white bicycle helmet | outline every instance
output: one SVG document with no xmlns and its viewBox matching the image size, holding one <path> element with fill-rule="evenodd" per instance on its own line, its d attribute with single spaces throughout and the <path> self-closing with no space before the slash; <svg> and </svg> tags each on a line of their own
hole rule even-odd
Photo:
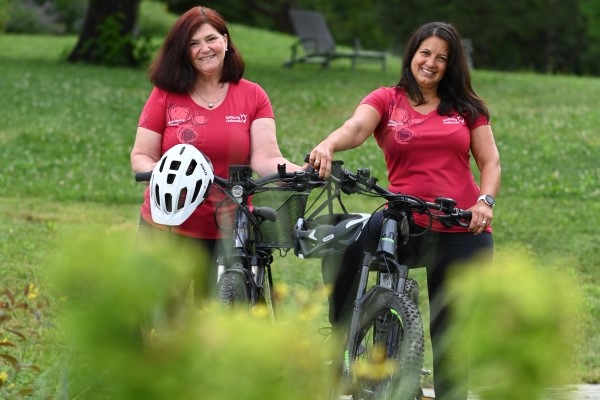
<svg viewBox="0 0 600 400">
<path fill-rule="evenodd" d="M 154 221 L 160 224 L 174 226 L 182 224 L 206 198 L 210 187 L 215 179 L 211 162 L 206 156 L 192 145 L 178 144 L 165 152 L 153 170 L 149 185 L 150 189 L 151 214 Z"/>
<path fill-rule="evenodd" d="M 358 214 L 341 214 L 323 215 L 311 220 L 299 218 L 293 232 L 294 242 L 294 254 L 300 258 L 318 258 L 343 252 L 357 240 L 366 224 L 372 215 L 360 213 Z"/>
</svg>

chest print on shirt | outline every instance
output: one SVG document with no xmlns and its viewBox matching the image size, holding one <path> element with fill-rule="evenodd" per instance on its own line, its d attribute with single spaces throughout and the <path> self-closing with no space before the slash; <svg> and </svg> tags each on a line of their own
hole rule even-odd
<svg viewBox="0 0 600 400">
<path fill-rule="evenodd" d="M 167 111 L 167 127 L 176 127 L 176 134 L 180 143 L 192 143 L 199 144 L 201 136 L 197 130 L 198 127 L 205 127 L 208 122 L 208 116 L 202 113 L 193 114 L 189 106 L 174 104 L 169 107 Z"/>
<path fill-rule="evenodd" d="M 400 144 L 406 144 L 413 140 L 414 140 L 416 133 L 412 128 L 423 123 L 425 119 L 421 118 L 411 118 L 410 113 L 405 108 L 399 107 L 392 103 L 389 110 L 390 116 L 388 123 L 388 127 L 392 128 L 395 140 Z"/>
<path fill-rule="evenodd" d="M 191 111 L 189 107 L 178 105 L 173 105 L 168 108 L 167 115 L 167 126 L 175 126 L 180 125 L 190 120 L 191 116 Z"/>
<path fill-rule="evenodd" d="M 205 129 L 208 122 L 208 116 L 204 114 L 200 113 L 193 116 L 189 122 L 178 127 L 177 135 L 181 143 L 193 143 L 199 145 L 203 143 L 203 137 L 198 131 L 198 129 Z"/>
</svg>

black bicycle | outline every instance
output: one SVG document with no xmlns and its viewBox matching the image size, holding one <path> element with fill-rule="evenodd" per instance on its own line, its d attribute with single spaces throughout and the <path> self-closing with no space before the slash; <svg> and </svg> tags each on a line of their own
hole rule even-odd
<svg viewBox="0 0 600 400">
<path fill-rule="evenodd" d="M 258 179 L 251 179 L 251 169 L 247 166 L 230 166 L 228 181 L 217 177 L 215 181 L 227 197 L 229 202 L 233 201 L 236 206 L 232 229 L 232 250 L 218 257 L 218 272 L 217 295 L 220 304 L 227 308 L 234 308 L 252 309 L 261 305 L 266 307 L 271 319 L 275 321 L 275 303 L 272 296 L 273 282 L 271 266 L 273 259 L 273 252 L 278 249 L 283 257 L 294 245 L 292 231 L 297 219 L 303 215 L 309 194 L 314 187 L 323 186 L 323 182 L 312 172 L 298 171 L 291 173 L 285 172 L 285 165 L 280 165 L 278 173 Z"/>
<path fill-rule="evenodd" d="M 272 294 L 273 280 L 271 267 L 273 260 L 273 254 L 277 249 L 284 256 L 294 245 L 292 231 L 297 219 L 303 215 L 311 189 L 325 184 L 312 170 L 308 172 L 303 171 L 287 172 L 284 165 L 279 165 L 277 173 L 260 178 L 253 178 L 251 168 L 246 165 L 232 165 L 229 169 L 229 178 L 215 176 L 212 186 L 225 194 L 225 199 L 219 203 L 214 215 L 218 227 L 222 230 L 229 231 L 232 239 L 231 244 L 217 258 L 217 300 L 220 305 L 228 309 L 252 310 L 260 306 L 266 307 L 271 319 L 275 321 L 275 305 Z M 139 181 L 150 181 L 151 172 L 136 174 L 135 179 Z M 230 210 L 234 208 L 232 220 Z"/>
<path fill-rule="evenodd" d="M 420 383 L 424 353 L 424 338 L 423 325 L 418 307 L 418 286 L 416 281 L 408 277 L 409 268 L 397 260 L 397 248 L 405 244 L 411 235 L 411 227 L 414 223 L 412 215 L 416 213 L 429 215 L 430 227 L 433 220 L 439 221 L 448 228 L 455 224 L 466 226 L 471 217 L 471 212 L 454 207 L 457 203 L 452 199 L 439 197 L 433 203 L 410 195 L 393 193 L 377 184 L 377 179 L 372 177 L 368 169 L 358 169 L 356 175 L 342 168 L 343 161 L 334 161 L 329 180 L 335 182 L 336 189 L 329 194 L 341 203 L 341 193 L 374 196 L 384 199 L 387 204 L 383 212 L 383 221 L 377 249 L 374 253 L 364 253 L 353 310 L 342 355 L 339 361 L 339 382 L 333 394 L 336 399 L 342 393 L 355 400 L 362 399 L 366 400 L 377 399 L 413 400 L 422 398 Z M 302 251 L 308 247 L 306 241 L 318 228 L 310 221 L 303 221 L 301 226 L 295 231 L 296 249 Z M 369 284 L 372 270 L 376 279 Z M 330 247 L 336 246 L 334 241 L 329 239 Z"/>
</svg>

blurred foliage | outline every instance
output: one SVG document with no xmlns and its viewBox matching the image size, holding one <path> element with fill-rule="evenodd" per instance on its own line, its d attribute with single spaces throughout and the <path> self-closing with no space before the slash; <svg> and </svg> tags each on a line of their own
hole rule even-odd
<svg viewBox="0 0 600 400">
<path fill-rule="evenodd" d="M 212 399 L 216 400 L 253 399 L 327 399 L 330 376 L 325 361 L 329 355 L 327 346 L 320 343 L 308 329 L 311 319 L 302 318 L 300 314 L 274 325 L 265 313 L 228 313 L 209 302 L 197 309 L 182 301 L 177 310 L 168 304 L 189 278 L 192 269 L 204 266 L 197 254 L 182 252 L 171 243 L 142 243 L 132 247 L 130 233 L 84 232 L 69 234 L 62 242 L 70 245 L 59 248 L 47 281 L 59 306 L 55 335 L 57 348 L 49 357 L 53 364 L 37 394 L 46 396 L 55 391 L 59 398 L 98 399 Z M 304 301 L 311 303 L 308 294 Z"/>
<path fill-rule="evenodd" d="M 463 37 L 471 39 L 474 48 L 473 59 L 476 68 L 497 70 L 596 75 L 600 74 L 600 30 L 595 22 L 600 18 L 600 2 L 593 0 L 483 0 L 474 3 L 469 0 L 397 0 L 390 2 L 377 2 L 368 6 L 357 0 L 332 0 L 325 2 L 318 0 L 205 0 L 200 4 L 217 9 L 228 22 L 293 34 L 287 11 L 292 8 L 320 10 L 325 16 L 339 45 L 351 46 L 356 39 L 360 39 L 362 47 L 388 51 L 399 55 L 411 32 L 423 23 L 434 20 L 443 20 L 455 25 Z M 89 0 L 11 0 L 0 0 L 0 31 L 20 33 L 48 33 L 52 34 L 80 32 Z M 135 36 L 164 36 L 177 16 L 192 7 L 200 5 L 195 0 L 142 0 Z"/>
<path fill-rule="evenodd" d="M 33 360 L 39 357 L 39 354 L 48 349 L 45 344 L 45 331 L 50 327 L 51 321 L 48 315 L 49 307 L 49 301 L 41 292 L 35 282 L 27 282 L 23 288 L 13 289 L 5 287 L 0 294 L 0 397 L 6 399 L 26 395 L 34 391 L 34 385 L 42 370 Z"/>
<path fill-rule="evenodd" d="M 600 12 L 600 2 L 592 0 L 507 0 L 499 2 L 495 0 L 482 0 L 475 2 L 468 0 L 399 0 L 373 3 L 368 6 L 360 0 L 332 0 L 325 2 L 313 0 L 205 0 L 202 4 L 219 10 L 228 21 L 292 33 L 291 26 L 287 18 L 287 10 L 294 8 L 319 10 L 324 13 L 334 36 L 340 44 L 350 45 L 358 37 L 365 48 L 384 49 L 399 54 L 411 32 L 423 23 L 434 20 L 442 20 L 455 24 L 463 37 L 472 39 L 474 49 L 474 63 L 477 68 L 500 70 L 523 70 L 554 73 L 600 74 L 598 29 L 597 24 Z M 199 4 L 190 0 L 167 0 L 171 10 L 177 13 Z"/>
<path fill-rule="evenodd" d="M 574 274 L 564 270 L 560 271 L 547 267 L 541 268 L 523 252 L 505 250 L 496 259 L 492 268 L 476 265 L 452 277 L 452 295 L 456 305 L 455 310 L 458 317 L 454 326 L 462 339 L 459 343 L 470 357 L 470 378 L 481 400 L 539 399 L 546 389 L 571 383 L 579 361 L 576 357 L 582 330 L 581 324 L 584 317 L 582 298 L 577 289 L 579 285 Z"/>
<path fill-rule="evenodd" d="M 122 13 L 118 13 L 110 16 L 96 27 L 97 35 L 83 42 L 82 52 L 89 56 L 89 60 L 93 60 L 93 63 L 111 66 L 134 66 L 147 65 L 152 57 L 154 48 L 150 37 L 143 35 L 123 34 L 122 31 L 124 17 Z M 133 49 L 133 54 L 130 53 L 130 49 Z"/>
<path fill-rule="evenodd" d="M 13 0 L 9 7 L 9 16 L 5 28 L 6 32 L 13 33 L 23 33 L 21 32 L 40 34 L 59 34 L 64 33 L 64 29 L 59 23 L 56 9 L 50 3 L 38 4 L 32 0 L 19 1 Z"/>
<path fill-rule="evenodd" d="M 4 32 L 6 29 L 6 25 L 10 18 L 11 0 L 0 0 L 0 32 Z"/>
<path fill-rule="evenodd" d="M 166 4 L 155 0 L 142 0 L 140 6 L 137 30 L 141 36 L 157 37 L 163 39 L 167 34 L 169 30 L 178 16 L 168 12 Z"/>
</svg>

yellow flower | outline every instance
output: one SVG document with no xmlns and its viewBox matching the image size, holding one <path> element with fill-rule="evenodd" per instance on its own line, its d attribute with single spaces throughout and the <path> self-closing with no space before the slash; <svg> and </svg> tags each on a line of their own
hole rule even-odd
<svg viewBox="0 0 600 400">
<path fill-rule="evenodd" d="M 8 376 L 7 372 L 4 371 L 0 371 L 0 383 L 4 383 L 8 380 Z"/>
<path fill-rule="evenodd" d="M 27 291 L 27 298 L 31 300 L 37 298 L 39 294 L 39 290 L 37 286 L 33 283 L 29 283 L 29 285 Z"/>
</svg>

